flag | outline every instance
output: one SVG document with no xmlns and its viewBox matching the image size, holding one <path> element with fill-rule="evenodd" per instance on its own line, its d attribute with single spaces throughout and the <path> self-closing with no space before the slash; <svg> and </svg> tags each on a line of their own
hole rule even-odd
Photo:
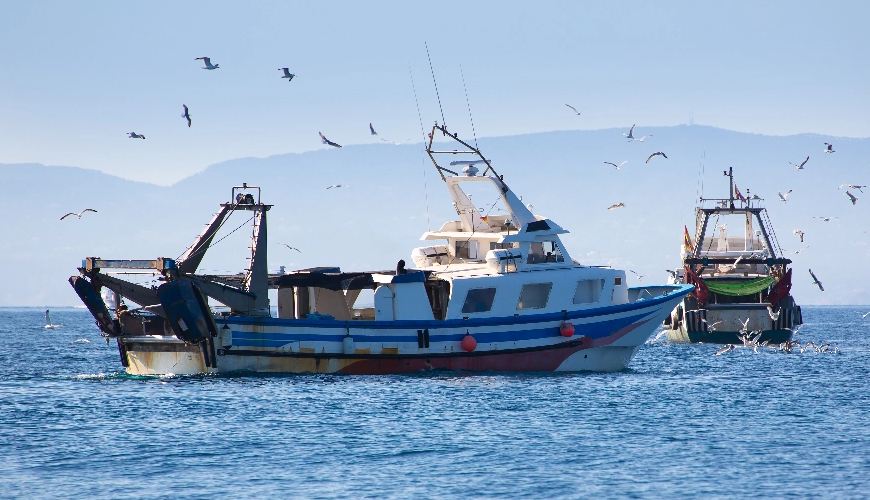
<svg viewBox="0 0 870 500">
<path fill-rule="evenodd" d="M 743 202 L 747 202 L 746 198 L 743 196 L 739 190 L 739 189 L 736 184 L 734 185 L 735 191 L 735 196 Z"/>
<path fill-rule="evenodd" d="M 684 226 L 684 246 L 687 252 L 693 252 L 693 247 L 691 239 L 689 235 L 688 230 L 686 226 Z"/>
<path fill-rule="evenodd" d="M 488 220 L 488 216 L 480 216 L 481 220 L 488 223 L 489 222 Z"/>
</svg>

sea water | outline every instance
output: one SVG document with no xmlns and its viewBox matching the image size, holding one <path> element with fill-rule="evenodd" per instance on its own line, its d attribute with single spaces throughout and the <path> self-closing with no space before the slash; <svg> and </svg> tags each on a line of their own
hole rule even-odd
<svg viewBox="0 0 870 500">
<path fill-rule="evenodd" d="M 114 341 L 107 346 L 86 310 L 52 309 L 52 321 L 63 326 L 45 330 L 43 309 L 0 309 L 0 496 L 12 498 L 315 498 L 509 498 L 869 498 L 870 494 L 870 320 L 860 318 L 870 307 L 805 307 L 797 340 L 838 346 L 839 354 L 742 349 L 715 357 L 716 345 L 670 345 L 661 338 L 643 346 L 626 371 L 600 374 L 426 372 L 414 375 L 366 376 L 335 375 L 136 377 L 123 373 Z"/>
</svg>

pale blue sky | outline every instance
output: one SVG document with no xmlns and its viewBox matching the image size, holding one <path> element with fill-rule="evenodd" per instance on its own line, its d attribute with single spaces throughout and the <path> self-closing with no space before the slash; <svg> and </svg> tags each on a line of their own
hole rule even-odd
<svg viewBox="0 0 870 500">
<path fill-rule="evenodd" d="M 693 113 L 695 122 L 740 131 L 778 135 L 812 132 L 852 137 L 870 137 L 868 70 L 870 2 L 687 2 L 314 2 L 41 2 L 4 0 L 0 10 L 0 163 L 34 162 L 91 168 L 128 178 L 167 185 L 224 159 L 320 149 L 318 130 L 342 145 L 372 142 L 367 126 L 372 121 L 383 137 L 398 140 L 421 137 L 409 75 L 413 70 L 425 124 L 439 117 L 424 45 L 428 41 L 448 124 L 465 136 L 471 135 L 459 68 L 462 64 L 478 136 L 497 136 L 554 130 L 685 124 Z M 202 71 L 197 56 L 209 56 L 222 67 L 217 71 Z M 189 130 L 180 116 L 182 102 L 189 105 L 195 125 Z M 279 78 L 283 65 L 299 76 L 290 84 Z M 573 116 L 564 103 L 590 108 L 580 117 Z M 145 142 L 125 138 L 131 130 L 147 135 Z"/>
</svg>

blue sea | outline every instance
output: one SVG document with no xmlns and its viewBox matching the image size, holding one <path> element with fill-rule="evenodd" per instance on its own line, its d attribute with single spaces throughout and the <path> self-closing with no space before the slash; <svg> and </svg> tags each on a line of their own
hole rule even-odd
<svg viewBox="0 0 870 500">
<path fill-rule="evenodd" d="M 534 374 L 441 372 L 388 376 L 305 375 L 259 376 L 132 377 L 122 371 L 116 346 L 101 339 L 89 313 L 80 309 L 52 309 L 52 320 L 63 327 L 46 331 L 42 309 L 0 309 L 0 498 L 170 499 L 263 498 L 341 499 L 346 498 L 482 499 L 663 498 L 870 498 L 870 318 L 860 318 L 870 307 L 803 307 L 805 324 L 796 337 L 803 342 L 830 342 L 841 351 L 835 354 L 740 350 L 715 357 L 716 345 L 670 345 L 662 337 L 643 346 L 627 370 L 618 373 Z"/>
</svg>

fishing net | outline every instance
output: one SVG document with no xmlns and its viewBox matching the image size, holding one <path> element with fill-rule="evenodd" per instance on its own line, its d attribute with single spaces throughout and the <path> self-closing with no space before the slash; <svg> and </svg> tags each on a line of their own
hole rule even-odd
<svg viewBox="0 0 870 500">
<path fill-rule="evenodd" d="M 732 296 L 743 296 L 756 294 L 766 289 L 778 281 L 774 276 L 769 276 L 751 280 L 737 281 L 704 281 L 704 283 L 710 291 L 721 295 Z"/>
</svg>

